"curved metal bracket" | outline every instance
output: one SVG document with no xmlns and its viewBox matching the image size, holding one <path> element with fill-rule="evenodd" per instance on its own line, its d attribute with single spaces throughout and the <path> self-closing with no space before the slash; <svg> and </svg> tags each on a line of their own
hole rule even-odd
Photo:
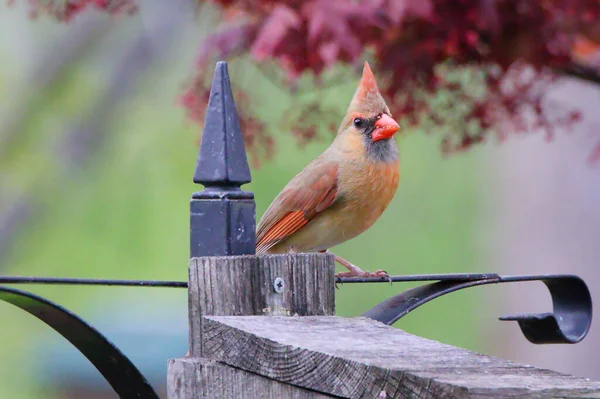
<svg viewBox="0 0 600 399">
<path fill-rule="evenodd" d="M 0 300 L 7 302 L 22 309 L 46 323 L 70 342 L 94 365 L 112 387 L 121 399 L 160 399 L 156 393 L 141 373 L 125 355 L 97 330 L 68 310 L 50 301 L 30 293 L 10 288 L 0 286 Z"/>
<path fill-rule="evenodd" d="M 592 300 L 588 287 L 582 279 L 574 275 L 546 275 L 512 276 L 486 275 L 472 275 L 471 274 L 449 276 L 441 281 L 410 289 L 382 302 L 366 312 L 363 316 L 391 325 L 416 308 L 438 297 L 466 288 L 483 285 L 514 282 L 533 281 L 542 281 L 550 291 L 553 304 L 553 313 L 529 314 L 522 314 L 500 317 L 501 320 L 518 322 L 522 332 L 529 341 L 535 344 L 568 343 L 572 344 L 580 342 L 587 334 L 590 328 L 592 319 Z"/>
</svg>

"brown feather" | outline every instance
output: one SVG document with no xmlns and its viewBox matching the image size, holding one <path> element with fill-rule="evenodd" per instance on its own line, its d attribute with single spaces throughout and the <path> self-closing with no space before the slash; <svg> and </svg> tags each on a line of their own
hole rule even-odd
<svg viewBox="0 0 600 399">
<path fill-rule="evenodd" d="M 257 253 L 263 253 L 299 230 L 318 214 L 328 208 L 335 200 L 337 193 L 337 184 L 338 164 L 325 162 L 318 158 L 289 182 L 267 210 L 259 223 L 257 230 Z"/>
</svg>

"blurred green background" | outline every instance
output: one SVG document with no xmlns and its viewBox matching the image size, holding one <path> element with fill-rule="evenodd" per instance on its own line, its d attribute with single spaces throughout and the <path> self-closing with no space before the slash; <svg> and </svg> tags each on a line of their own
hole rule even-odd
<svg viewBox="0 0 600 399">
<path fill-rule="evenodd" d="M 178 0 L 166 13 L 167 4 L 148 2 L 135 17 L 115 19 L 91 12 L 83 15 L 73 23 L 65 26 L 49 20 L 30 21 L 22 7 L 0 9 L 0 274 L 76 277 L 186 280 L 187 274 L 189 235 L 188 209 L 190 196 L 198 187 L 191 183 L 201 128 L 187 122 L 176 100 L 191 75 L 200 39 L 214 28 L 215 12 L 206 8 L 196 17 L 185 1 Z M 483 210 L 482 171 L 489 147 L 442 160 L 437 137 L 422 131 L 404 132 L 398 141 L 401 155 L 401 185 L 392 204 L 375 226 L 358 238 L 337 248 L 339 254 L 368 270 L 382 268 L 393 274 L 493 271 L 482 261 L 481 220 Z M 187 341 L 186 291 L 172 289 L 23 286 L 70 309 L 100 329 L 124 351 L 163 393 L 167 359 L 185 354 Z M 97 372 L 53 331 L 14 307 L 0 303 L 0 398 L 40 398 L 91 397 L 114 397 Z M 257 219 L 288 180 L 330 143 L 332 135 L 323 131 L 320 141 L 299 148 L 291 134 L 280 129 L 280 116 L 293 99 L 243 60 L 230 63 L 231 79 L 256 94 L 254 112 L 263 117 L 275 116 L 269 128 L 277 139 L 275 156 L 252 170 L 253 181 L 245 188 L 256 193 Z M 489 353 L 495 345 L 479 326 L 517 331 L 517 326 L 501 324 L 484 290 L 478 288 L 434 301 L 395 325 L 409 332 L 461 347 Z M 343 285 L 337 293 L 336 304 L 339 315 L 355 316 L 411 285 Z M 359 77 L 329 90 L 325 99 L 343 115 Z"/>
</svg>

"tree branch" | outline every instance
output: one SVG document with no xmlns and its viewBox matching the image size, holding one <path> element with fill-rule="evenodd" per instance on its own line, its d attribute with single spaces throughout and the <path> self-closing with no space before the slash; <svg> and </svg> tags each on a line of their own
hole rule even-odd
<svg viewBox="0 0 600 399">
<path fill-rule="evenodd" d="M 595 68 L 576 63 L 572 63 L 568 66 L 557 70 L 558 73 L 562 74 L 595 84 L 600 85 L 600 70 L 597 68 Z"/>
</svg>

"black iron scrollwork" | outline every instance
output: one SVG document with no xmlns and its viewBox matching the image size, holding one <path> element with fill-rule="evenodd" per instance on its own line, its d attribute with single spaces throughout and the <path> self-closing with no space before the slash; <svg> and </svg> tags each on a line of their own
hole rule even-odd
<svg viewBox="0 0 600 399">
<path fill-rule="evenodd" d="M 574 275 L 547 275 L 501 276 L 494 274 L 456 274 L 448 275 L 397 276 L 393 281 L 427 281 L 438 280 L 437 282 L 410 289 L 382 302 L 363 314 L 363 316 L 391 325 L 410 312 L 422 305 L 438 297 L 466 288 L 483 285 L 515 282 L 540 281 L 544 283 L 550 292 L 552 298 L 553 308 L 553 313 L 529 314 L 518 314 L 499 318 L 505 321 L 517 321 L 522 332 L 529 341 L 535 344 L 578 343 L 586 336 L 590 328 L 592 319 L 592 300 L 588 287 L 582 279 Z M 360 279 L 348 278 L 339 282 L 351 283 L 364 282 Z M 383 278 L 377 282 L 387 282 Z"/>
<path fill-rule="evenodd" d="M 36 317 L 51 327 L 65 338 L 72 344 L 93 364 L 122 399 L 160 399 L 142 374 L 124 354 L 96 329 L 68 310 L 50 301 L 30 293 L 10 288 L 0 286 L 0 300 L 4 301 L 18 307 Z"/>
</svg>

